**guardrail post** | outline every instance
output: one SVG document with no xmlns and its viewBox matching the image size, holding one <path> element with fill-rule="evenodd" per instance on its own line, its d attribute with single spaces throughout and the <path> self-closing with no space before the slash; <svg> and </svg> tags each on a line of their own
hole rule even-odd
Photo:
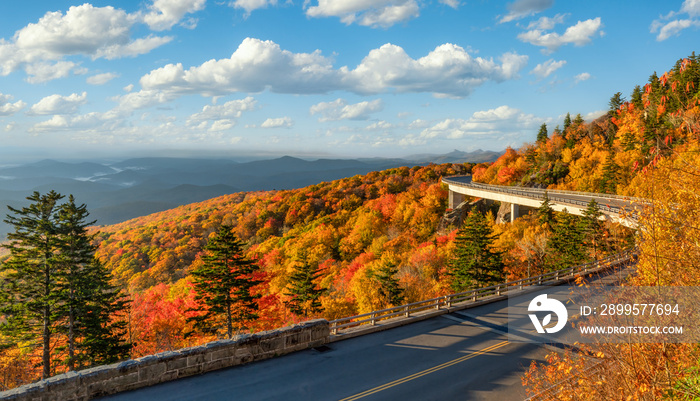
<svg viewBox="0 0 700 401">
<path fill-rule="evenodd" d="M 451 307 L 451 299 L 452 299 L 451 295 L 446 295 L 448 296 L 445 296 L 446 299 L 445 304 L 446 302 L 446 307 Z"/>
<path fill-rule="evenodd" d="M 404 308 L 405 313 L 405 317 L 409 317 L 410 315 L 409 308 L 410 307 L 406 306 Z"/>
<path fill-rule="evenodd" d="M 501 286 L 500 283 L 497 287 L 496 291 L 498 296 L 502 295 L 501 294 Z"/>
<path fill-rule="evenodd" d="M 376 313 L 373 312 L 370 317 L 371 319 L 370 323 L 373 327 L 376 323 Z"/>
<path fill-rule="evenodd" d="M 332 323 L 331 334 L 333 335 L 337 335 L 337 323 Z"/>
<path fill-rule="evenodd" d="M 559 275 L 560 275 L 559 271 L 557 271 L 555 276 L 555 280 L 559 280 Z"/>
<path fill-rule="evenodd" d="M 472 301 L 475 302 L 477 297 L 476 296 L 476 292 L 474 289 L 472 292 Z"/>
</svg>

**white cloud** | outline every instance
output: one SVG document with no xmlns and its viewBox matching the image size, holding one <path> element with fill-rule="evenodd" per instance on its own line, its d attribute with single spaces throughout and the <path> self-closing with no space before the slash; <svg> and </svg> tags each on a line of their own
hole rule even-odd
<svg viewBox="0 0 700 401">
<path fill-rule="evenodd" d="M 553 32 L 547 32 L 541 29 L 535 29 L 524 32 L 517 36 L 521 41 L 546 48 L 545 52 L 550 53 L 554 52 L 560 47 L 567 44 L 573 44 L 577 46 L 582 46 L 591 42 L 593 36 L 597 34 L 602 35 L 601 26 L 602 28 L 601 17 L 594 18 L 583 21 L 578 21 L 575 25 L 568 27 L 564 33 L 560 34 Z"/>
<path fill-rule="evenodd" d="M 473 57 L 463 48 L 453 44 L 441 45 L 422 58 L 413 59 L 399 46 L 387 44 L 371 51 L 354 70 L 347 67 L 333 68 L 331 60 L 323 56 L 318 50 L 312 53 L 294 53 L 281 49 L 277 43 L 247 37 L 229 59 L 210 60 L 200 65 L 185 70 L 182 64 L 168 64 L 145 75 L 139 80 L 144 90 L 158 90 L 179 94 L 198 93 L 207 96 L 223 95 L 238 92 L 260 92 L 268 88 L 271 92 L 300 94 L 313 93 L 327 93 L 334 90 L 346 90 L 361 94 L 381 93 L 392 89 L 398 92 L 426 92 L 441 96 L 465 97 L 475 88 L 489 80 L 499 82 L 515 78 L 527 62 L 528 56 L 505 52 L 499 59 L 501 63 L 479 57 Z"/>
<path fill-rule="evenodd" d="M 214 121 L 209 129 L 210 132 L 214 132 L 227 130 L 233 128 L 235 125 L 235 121 L 228 119 L 221 119 L 223 120 L 218 120 Z"/>
<path fill-rule="evenodd" d="M 428 127 L 429 126 L 429 122 L 425 120 L 420 119 L 416 119 L 409 124 L 408 128 L 413 130 L 418 129 L 423 129 Z"/>
<path fill-rule="evenodd" d="M 52 61 L 60 61 L 53 65 L 55 74 L 29 74 L 38 77 L 33 80 L 40 83 L 43 77 L 62 77 L 67 75 L 68 62 L 60 62 L 64 57 L 74 55 L 85 55 L 94 59 L 99 58 L 111 59 L 138 55 L 146 53 L 163 44 L 169 42 L 173 38 L 152 36 L 131 40 L 131 29 L 137 21 L 136 17 L 113 7 L 95 7 L 87 3 L 79 6 L 71 6 L 65 14 L 60 11 L 46 13 L 38 22 L 29 24 L 16 32 L 11 41 L 0 39 L 0 74 L 7 75 L 21 68 L 30 68 L 29 66 Z M 63 75 L 57 72 L 59 66 L 63 68 Z M 51 64 L 39 64 L 45 66 Z"/>
<path fill-rule="evenodd" d="M 150 11 L 142 16 L 143 20 L 152 30 L 159 31 L 170 29 L 176 24 L 182 20 L 185 15 L 204 9 L 206 0 L 156 0 L 148 7 Z M 196 20 L 190 19 L 184 26 L 188 28 L 194 28 L 196 25 Z"/>
<path fill-rule="evenodd" d="M 586 72 L 578 74 L 574 77 L 575 79 L 575 83 L 579 83 L 580 82 L 585 81 L 591 78 L 591 74 Z"/>
<path fill-rule="evenodd" d="M 391 124 L 383 120 L 371 124 L 365 127 L 366 132 L 367 131 L 378 131 L 385 130 L 395 127 Z"/>
<path fill-rule="evenodd" d="M 460 5 L 460 4 L 459 0 L 439 0 L 440 3 L 448 6 L 454 9 L 457 9 Z"/>
<path fill-rule="evenodd" d="M 29 114 L 34 115 L 48 115 L 52 114 L 56 115 L 77 113 L 79 106 L 85 104 L 87 100 L 87 92 L 82 92 L 82 94 L 74 93 L 68 96 L 63 96 L 56 94 L 45 97 L 31 107 Z"/>
<path fill-rule="evenodd" d="M 528 30 L 538 29 L 539 30 L 550 30 L 554 28 L 558 24 L 563 23 L 568 14 L 558 14 L 551 18 L 547 17 L 542 17 L 535 21 L 530 22 L 527 27 Z"/>
<path fill-rule="evenodd" d="M 27 75 L 27 81 L 31 83 L 40 83 L 69 76 L 71 72 L 76 73 L 83 73 L 86 71 L 78 67 L 75 63 L 67 61 L 61 61 L 51 64 L 52 63 L 39 62 L 31 64 L 25 66 L 25 71 Z"/>
<path fill-rule="evenodd" d="M 583 115 L 584 121 L 592 121 L 600 117 L 608 112 L 607 110 L 598 110 L 589 113 L 584 116 Z"/>
<path fill-rule="evenodd" d="M 283 117 L 281 118 L 269 118 L 264 121 L 260 126 L 262 128 L 289 128 L 293 126 L 294 122 L 290 117 Z"/>
<path fill-rule="evenodd" d="M 695 27 L 700 27 L 700 4 L 700 0 L 685 0 L 678 12 L 672 12 L 653 21 L 650 28 L 650 32 L 654 33 L 658 32 L 657 41 L 663 41 L 671 37 L 680 35 L 680 32 L 688 28 Z M 685 14 L 690 18 L 676 18 L 677 16 Z"/>
<path fill-rule="evenodd" d="M 364 120 L 368 119 L 370 114 L 383 110 L 383 103 L 381 99 L 377 99 L 372 101 L 365 101 L 354 104 L 349 104 L 344 99 L 340 99 L 330 102 L 322 102 L 310 107 L 310 115 L 321 114 L 319 121 L 335 121 L 347 119 L 352 120 Z"/>
<path fill-rule="evenodd" d="M 20 100 L 14 103 L 10 102 L 15 98 L 11 95 L 9 95 L 0 93 L 0 116 L 9 116 L 14 114 L 22 109 L 26 106 L 26 103 Z"/>
<path fill-rule="evenodd" d="M 203 121 L 209 121 L 227 119 L 239 118 L 244 111 L 254 110 L 256 106 L 257 102 L 253 97 L 247 97 L 243 99 L 229 101 L 222 105 L 205 105 L 201 112 L 193 114 L 188 118 L 188 124 Z"/>
<path fill-rule="evenodd" d="M 318 0 L 318 5 L 306 8 L 307 17 L 339 17 L 342 23 L 349 24 L 356 23 L 360 25 L 374 27 L 386 27 L 418 17 L 419 13 L 419 6 L 416 0 Z M 447 4 L 455 2 L 452 0 L 448 0 Z"/>
<path fill-rule="evenodd" d="M 504 105 L 493 109 L 475 112 L 470 119 L 446 119 L 428 128 L 424 129 L 418 137 L 407 135 L 404 145 L 414 145 L 424 143 L 432 139 L 459 139 L 476 136 L 496 138 L 516 134 L 527 135 L 544 121 L 530 114 L 524 114 L 520 110 Z"/>
<path fill-rule="evenodd" d="M 118 77 L 119 75 L 120 74 L 110 73 L 101 73 L 103 74 L 98 74 L 88 77 L 86 80 L 87 83 L 93 85 L 102 85 Z"/>
<path fill-rule="evenodd" d="M 134 86 L 133 84 L 130 84 L 126 86 L 122 89 L 126 92 L 131 92 L 133 90 Z"/>
<path fill-rule="evenodd" d="M 530 73 L 535 75 L 541 79 L 545 78 L 547 77 L 566 64 L 565 60 L 556 61 L 551 59 L 543 63 L 537 65 Z"/>
<path fill-rule="evenodd" d="M 530 16 L 550 8 L 553 4 L 553 0 L 517 0 L 508 4 L 507 7 L 509 13 L 498 21 L 503 23 L 521 19 L 525 17 Z"/>
<path fill-rule="evenodd" d="M 112 100 L 118 102 L 118 106 L 114 110 L 115 113 L 130 113 L 137 109 L 149 107 L 157 104 L 161 104 L 175 99 L 177 97 L 172 94 L 154 90 L 140 90 L 142 91 L 128 93 L 122 96 L 115 96 Z"/>
<path fill-rule="evenodd" d="M 267 8 L 269 6 L 273 6 L 277 5 L 277 0 L 236 0 L 229 3 L 229 5 L 235 8 L 241 8 L 245 10 L 248 15 L 253 11 L 257 9 Z"/>
</svg>

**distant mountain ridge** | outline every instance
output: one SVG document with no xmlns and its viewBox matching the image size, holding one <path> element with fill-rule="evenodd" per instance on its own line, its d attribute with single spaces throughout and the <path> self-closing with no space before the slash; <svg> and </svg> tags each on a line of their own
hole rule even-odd
<svg viewBox="0 0 700 401">
<path fill-rule="evenodd" d="M 433 163 L 454 163 L 494 161 L 502 152 L 462 152 L 456 150 L 444 155 L 419 155 L 402 158 L 329 159 L 305 160 L 297 157 L 287 156 L 266 160 L 240 162 L 230 159 L 176 158 L 160 157 L 126 159 L 115 163 L 87 161 L 73 163 L 47 159 L 24 165 L 0 168 L 0 205 L 22 206 L 26 204 L 25 198 L 34 191 L 45 192 L 55 190 L 65 195 L 74 194 L 78 203 L 85 203 L 99 226 L 113 224 L 148 214 L 237 192 L 279 189 L 292 189 L 347 177 L 396 167 L 422 165 Z M 0 236 L 4 237 L 9 227 L 0 222 Z"/>
</svg>

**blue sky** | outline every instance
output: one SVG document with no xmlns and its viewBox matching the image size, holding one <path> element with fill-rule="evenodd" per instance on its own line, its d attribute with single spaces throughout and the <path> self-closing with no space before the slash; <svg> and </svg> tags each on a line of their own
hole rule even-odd
<svg viewBox="0 0 700 401">
<path fill-rule="evenodd" d="M 0 131 L 3 157 L 54 158 L 204 154 L 224 155 L 285 154 L 313 157 L 389 157 L 481 149 L 498 150 L 532 141 L 543 121 L 553 130 L 568 112 L 592 119 L 603 113 L 611 96 L 620 90 L 627 98 L 636 84 L 643 85 L 653 71 L 666 72 L 678 59 L 689 55 L 700 40 L 700 0 L 672 1 L 589 1 L 517 0 L 510 2 L 479 0 L 167 0 L 70 2 L 33 0 L 29 2 L 3 2 L 0 6 Z"/>
</svg>

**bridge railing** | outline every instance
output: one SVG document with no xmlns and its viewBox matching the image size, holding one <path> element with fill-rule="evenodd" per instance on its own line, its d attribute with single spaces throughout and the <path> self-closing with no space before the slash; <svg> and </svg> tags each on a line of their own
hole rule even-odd
<svg viewBox="0 0 700 401">
<path fill-rule="evenodd" d="M 471 187 L 493 192 L 515 195 L 531 199 L 540 200 L 544 199 L 545 191 L 550 201 L 556 202 L 562 204 L 568 204 L 578 206 L 587 206 L 588 202 L 573 199 L 557 197 L 555 193 L 595 196 L 599 196 L 602 194 L 567 191 L 562 191 L 556 190 L 556 192 L 547 190 L 536 191 L 533 189 L 523 189 L 516 187 L 499 186 L 474 182 L 466 183 L 443 177 L 443 181 L 449 184 L 465 187 Z M 624 214 L 627 210 L 621 207 L 598 204 L 599 209 L 605 212 L 615 214 L 619 216 Z M 615 196 L 622 200 L 638 203 L 635 198 L 623 197 Z M 646 202 L 644 199 L 639 202 Z M 631 202 L 629 206 L 634 206 Z"/>
<path fill-rule="evenodd" d="M 630 201 L 634 203 L 643 204 L 648 203 L 647 199 L 623 195 L 609 194 L 566 190 L 525 187 L 511 187 L 480 183 L 471 181 L 470 183 L 461 182 L 457 178 L 468 177 L 463 175 L 461 176 L 452 176 L 443 178 L 443 181 L 452 183 L 454 185 L 470 186 L 470 185 L 495 188 L 499 187 L 506 188 L 516 188 L 532 192 L 546 191 L 549 194 L 558 194 L 581 195 L 607 199 L 613 199 Z"/>
<path fill-rule="evenodd" d="M 560 280 L 572 278 L 577 275 L 601 271 L 629 261 L 634 257 L 634 249 L 630 249 L 603 259 L 590 262 L 567 268 L 492 286 L 474 289 L 462 292 L 429 299 L 403 305 L 330 321 L 331 334 L 335 335 L 342 334 L 340 331 L 364 325 L 375 326 L 379 321 L 400 317 L 409 317 L 413 314 L 432 309 L 450 308 L 456 305 L 464 305 L 470 303 L 474 303 L 487 297 L 507 295 L 528 286 L 552 284 Z"/>
</svg>

